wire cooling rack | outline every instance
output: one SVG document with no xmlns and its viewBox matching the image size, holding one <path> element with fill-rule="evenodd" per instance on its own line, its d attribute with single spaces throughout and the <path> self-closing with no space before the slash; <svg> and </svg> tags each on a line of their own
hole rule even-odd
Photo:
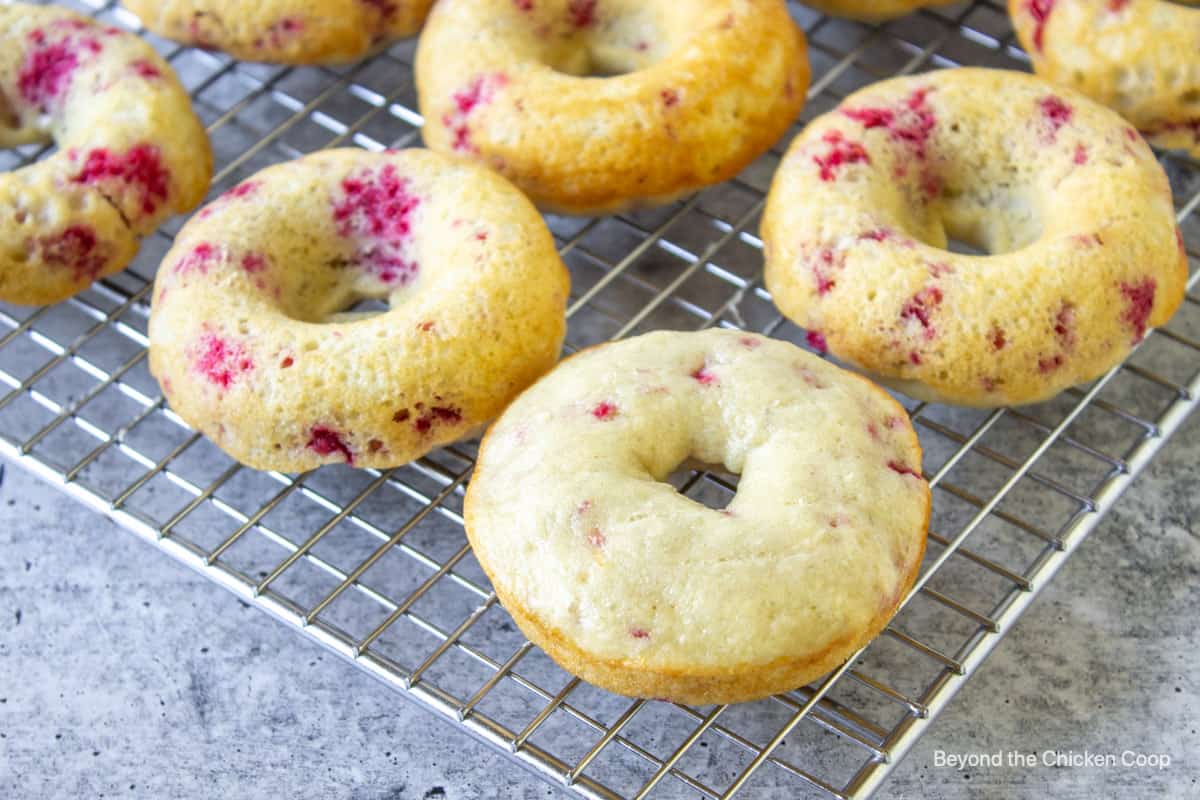
<svg viewBox="0 0 1200 800">
<path fill-rule="evenodd" d="M 726 707 L 696 707 L 619 698 L 573 679 L 524 639 L 499 604 L 465 540 L 460 507 L 476 446 L 473 442 L 445 448 L 409 465 L 385 472 L 331 467 L 300 475 L 257 472 L 235 464 L 171 413 L 145 365 L 150 281 L 179 221 L 147 240 L 134 266 L 60 305 L 35 310 L 0 305 L 0 450 L 0 452 L 420 703 L 541 774 L 588 797 L 723 797 L 772 791 L 788 797 L 865 797 L 875 789 L 1195 406 L 1200 388 L 1200 299 L 1192 293 L 1168 328 L 1153 332 L 1128 362 L 1096 382 L 1034 408 L 983 412 L 907 402 L 922 439 L 935 504 L 929 550 L 918 586 L 887 631 L 838 671 L 816 684 L 760 702 Z M 783 142 L 737 179 L 665 208 L 602 219 L 549 219 L 573 278 L 568 349 L 657 328 L 741 327 L 800 343 L 804 334 L 778 315 L 761 283 L 761 242 L 755 233 L 768 181 L 787 143 Z M 410 41 L 353 67 L 292 69 L 247 64 L 154 39 L 184 79 L 212 136 L 218 166 L 214 196 L 262 167 L 328 146 L 399 147 L 419 144 Z M 793 10 L 809 36 L 815 78 L 804 120 L 827 109 L 864 83 L 899 74 L 965 63 L 1027 69 L 1000 2 L 976 0 L 876 27 L 826 19 L 797 5 Z M 1190 254 L 1200 250 L 1200 164 L 1164 154 Z M 737 488 L 719 475 L 689 471 L 676 476 L 679 489 L 704 502 L 723 504 Z M 138 21 L 111 2 L 69 4 L 134 30 Z M 0 152 L 0 169 L 17 169 L 50 151 L 35 147 Z"/>
</svg>

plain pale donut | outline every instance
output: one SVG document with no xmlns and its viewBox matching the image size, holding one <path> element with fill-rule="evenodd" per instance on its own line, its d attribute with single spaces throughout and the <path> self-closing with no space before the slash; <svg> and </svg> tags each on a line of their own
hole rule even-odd
<svg viewBox="0 0 1200 800">
<path fill-rule="evenodd" d="M 1188 150 L 1193 158 L 1200 158 L 1200 9 L 1191 9 L 1161 0 L 1009 0 L 1009 8 L 1015 29 L 1039 76 L 1076 90 L 1117 111 L 1136 126 L 1151 143 L 1160 147 Z M 1179 0 L 1195 4 L 1200 0 Z"/>
<path fill-rule="evenodd" d="M 802 0 L 803 4 L 833 16 L 869 21 L 881 21 L 901 17 L 921 8 L 947 5 L 957 0 Z"/>
<path fill-rule="evenodd" d="M 917 438 L 902 407 L 875 385 L 787 343 L 737 331 L 714 330 L 698 333 L 657 332 L 587 350 L 567 360 L 518 398 L 488 431 L 468 490 L 464 513 L 468 536 L 501 601 L 525 634 L 567 670 L 613 692 L 696 704 L 745 701 L 796 688 L 836 667 L 884 628 L 911 587 L 922 560 L 931 501 Z M 713 509 L 680 494 L 665 479 L 689 458 L 742 474 L 736 495 L 724 510 Z"/>
<path fill-rule="evenodd" d="M 81 291 L 99 278 L 123 270 L 137 252 L 140 240 L 173 214 L 191 209 L 202 200 L 211 176 L 212 159 L 207 136 L 174 72 L 151 47 L 135 35 L 63 9 L 17 3 L 0 7 L 0 148 L 53 140 L 59 149 L 54 155 L 0 177 L 0 301 L 31 305 L 57 302 Z"/>
<path fill-rule="evenodd" d="M 835 110 L 813 121 L 793 144 L 774 179 L 763 221 L 767 284 L 779 309 L 810 332 L 810 341 L 919 399 L 985 407 L 1038 402 L 1102 374 L 1124 359 L 1150 328 L 1165 323 L 1182 300 L 1188 270 L 1166 176 L 1142 138 L 1114 113 L 1077 94 L 1022 73 L 962 68 L 880 82 L 852 95 Z M 945 250 L 952 237 L 993 255 L 967 255 Z"/>
<path fill-rule="evenodd" d="M 126 0 L 126 4 L 153 33 L 185 44 L 224 51 L 242 60 L 298 65 L 352 62 L 365 57 L 375 46 L 416 34 L 434 0 Z"/>
<path fill-rule="evenodd" d="M 151 367 L 176 413 L 239 461 L 261 469 L 297 471 L 336 461 L 369 468 L 400 465 L 478 428 L 557 361 L 564 333 L 568 276 L 541 216 L 518 191 L 492 171 L 419 149 L 378 154 L 348 149 L 321 152 L 259 172 L 202 210 L 181 231 L 158 273 L 149 330 Z M 363 298 L 388 298 L 390 310 L 375 314 L 342 311 Z"/>
<path fill-rule="evenodd" d="M 444 0 L 436 5 L 421 37 L 415 65 L 425 141 L 433 149 L 483 161 L 507 176 L 542 208 L 573 213 L 603 213 L 631 205 L 661 203 L 734 176 L 785 133 L 803 106 L 809 75 L 804 38 L 781 0 Z"/>
</svg>

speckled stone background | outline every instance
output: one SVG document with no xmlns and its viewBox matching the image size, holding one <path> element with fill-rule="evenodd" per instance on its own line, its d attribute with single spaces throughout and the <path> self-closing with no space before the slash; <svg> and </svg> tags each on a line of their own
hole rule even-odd
<svg viewBox="0 0 1200 800">
<path fill-rule="evenodd" d="M 0 798 L 169 797 L 530 798 L 563 794 L 358 671 L 9 464 L 0 491 Z M 1200 606 L 1200 565 L 1196 521 L 1200 516 L 1200 420 L 1192 420 L 1097 530 L 887 783 L 879 796 L 907 798 L 1147 798 L 1200 796 L 1200 673 L 1195 609 Z M 936 752 L 1063 751 L 1166 753 L 1172 760 L 1168 769 L 992 768 L 955 769 L 935 766 Z"/>
</svg>

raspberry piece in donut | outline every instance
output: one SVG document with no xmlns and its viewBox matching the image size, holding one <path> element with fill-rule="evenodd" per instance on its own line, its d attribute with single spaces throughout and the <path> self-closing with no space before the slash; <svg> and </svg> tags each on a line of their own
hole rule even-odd
<svg viewBox="0 0 1200 800">
<path fill-rule="evenodd" d="M 1181 303 L 1187 271 L 1164 173 L 1143 143 L 1128 139 L 1128 126 L 1114 113 L 1073 92 L 1021 73 L 963 68 L 876 83 L 847 98 L 840 107 L 814 120 L 796 139 L 776 174 L 763 217 L 767 286 L 781 311 L 811 333 L 809 342 L 919 399 L 985 407 L 1038 402 L 1104 373 L 1122 360 L 1150 328 L 1163 324 Z M 838 180 L 828 180 L 812 157 L 834 140 L 859 142 L 863 152 Z M 985 254 L 971 255 L 947 249 L 953 238 Z"/>
<path fill-rule="evenodd" d="M 403 286 L 415 279 L 419 267 L 411 253 L 413 219 L 422 199 L 411 191 L 409 181 L 399 175 L 394 164 L 386 164 L 376 173 L 366 172 L 352 175 L 342 181 L 340 194 L 334 202 L 333 215 L 340 236 L 354 239 L 359 245 L 353 260 L 364 270 L 388 287 Z"/>
<path fill-rule="evenodd" d="M 580 214 L 605 213 L 632 206 L 660 204 L 736 175 L 782 135 L 803 106 L 809 77 L 805 41 L 782 0 L 766 0 L 749 6 L 732 0 L 653 0 L 643 3 L 602 0 L 460 0 L 435 6 L 419 42 L 415 67 L 425 142 L 433 149 L 482 162 L 503 173 L 544 209 Z"/>
<path fill-rule="evenodd" d="M 1009 13 L 1020 42 L 1029 53 L 1036 73 L 1053 83 L 1070 88 L 1116 111 L 1136 126 L 1154 146 L 1187 150 L 1194 158 L 1200 157 L 1200 69 L 1196 69 L 1200 36 L 1200 9 L 1169 0 L 1008 0 Z"/>
<path fill-rule="evenodd" d="M 171 408 L 239 461 L 261 469 L 300 471 L 331 463 L 380 468 L 402 464 L 473 432 L 557 360 L 564 334 L 568 277 L 546 225 L 536 210 L 515 188 L 491 171 L 425 150 L 376 153 L 333 149 L 268 168 L 218 198 L 182 228 L 158 272 L 149 327 L 151 371 L 170 392 Z M 390 303 L 387 311 L 354 310 L 363 299 Z"/>
<path fill-rule="evenodd" d="M 211 176 L 211 154 L 207 136 L 175 74 L 149 44 L 136 36 L 55 6 L 14 3 L 0 6 L 0 53 L 5 53 L 0 75 L 0 146 L 53 142 L 57 149 L 50 155 L 10 174 L 0 174 L 0 301 L 29 305 L 58 302 L 84 289 L 94 281 L 124 268 L 135 256 L 141 240 L 172 215 L 191 209 L 202 200 Z"/>
<path fill-rule="evenodd" d="M 484 438 L 463 509 L 471 546 L 501 601 L 523 632 L 565 669 L 610 691 L 640 697 L 668 697 L 693 705 L 751 700 L 800 686 L 833 669 L 884 628 L 912 586 L 923 555 L 931 503 L 917 437 L 903 409 L 877 386 L 787 343 L 729 329 L 695 333 L 657 332 L 583 351 L 562 363 L 509 406 Z M 736 493 L 725 508 L 711 508 L 675 490 L 668 477 L 690 459 L 741 474 Z M 602 423 L 596 409 L 620 409 Z"/>
</svg>

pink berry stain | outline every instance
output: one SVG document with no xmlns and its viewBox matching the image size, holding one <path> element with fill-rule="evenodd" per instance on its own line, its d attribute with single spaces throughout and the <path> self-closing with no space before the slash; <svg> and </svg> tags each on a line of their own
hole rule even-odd
<svg viewBox="0 0 1200 800">
<path fill-rule="evenodd" d="M 182 276 L 195 273 L 207 274 L 213 262 L 222 255 L 221 249 L 207 242 L 201 242 L 195 246 L 176 262 L 173 268 L 174 274 Z"/>
<path fill-rule="evenodd" d="M 1087 146 L 1081 143 L 1076 146 L 1073 156 L 1073 164 L 1080 166 L 1086 165 L 1089 159 Z"/>
<path fill-rule="evenodd" d="M 573 25 L 578 28 L 587 28 L 593 26 L 597 21 L 597 16 L 596 12 L 597 0 L 568 0 L 568 13 Z"/>
<path fill-rule="evenodd" d="M 1042 117 L 1043 126 L 1041 136 L 1044 143 L 1051 144 L 1055 142 L 1060 130 L 1072 120 L 1074 109 L 1057 96 L 1051 95 L 1038 100 L 1038 104 Z M 1086 151 L 1084 155 L 1086 162 Z"/>
<path fill-rule="evenodd" d="M 198 217 L 207 218 L 211 216 L 221 207 L 236 200 L 246 199 L 256 195 L 261 187 L 261 182 L 256 180 L 247 180 L 229 189 L 200 211 Z"/>
<path fill-rule="evenodd" d="M 831 182 L 837 179 L 839 169 L 846 165 L 862 163 L 871 164 L 871 158 L 861 143 L 846 139 L 840 131 L 833 130 L 825 133 L 821 138 L 821 142 L 827 145 L 826 152 L 813 155 L 813 161 L 819 168 L 820 180 L 827 182 Z"/>
<path fill-rule="evenodd" d="M 514 0 L 514 4 L 516 5 L 517 9 L 523 12 L 528 12 L 533 10 L 534 6 L 534 0 Z"/>
<path fill-rule="evenodd" d="M 718 384 L 719 380 L 716 374 L 711 371 L 706 365 L 703 365 L 690 373 L 690 377 L 703 386 L 712 386 Z"/>
<path fill-rule="evenodd" d="M 906 148 L 913 159 L 921 164 L 921 186 L 927 197 L 934 197 L 940 190 L 940 181 L 928 168 L 928 145 L 937 124 L 937 117 L 926 101 L 932 89 L 925 87 L 916 89 L 901 103 L 894 107 L 867 107 L 842 109 L 843 115 L 859 123 L 867 130 L 878 128 L 886 129 L 890 139 Z M 908 168 L 901 162 L 897 174 L 904 175 Z"/>
<path fill-rule="evenodd" d="M 244 271 L 251 274 L 257 274 L 266 270 L 268 265 L 266 257 L 260 253 L 256 252 L 248 252 L 241 257 L 241 265 Z"/>
<path fill-rule="evenodd" d="M 756 349 L 761 346 L 762 342 L 761 340 L 750 336 L 746 336 L 739 339 L 740 344 L 749 349 Z"/>
<path fill-rule="evenodd" d="M 941 304 L 943 300 L 942 290 L 937 287 L 926 287 L 910 298 L 901 309 L 900 316 L 902 320 L 914 320 L 921 326 L 925 340 L 932 339 L 936 337 L 936 330 L 933 325 L 932 314 Z"/>
<path fill-rule="evenodd" d="M 333 215 L 340 236 L 358 239 L 359 247 L 356 258 L 360 266 L 387 286 L 394 287 L 407 285 L 417 276 L 418 264 L 407 255 L 412 237 L 413 217 L 422 200 L 411 191 L 409 179 L 400 176 L 394 164 L 388 164 L 376 172 L 363 172 L 344 179 L 341 187 L 342 195 L 334 204 Z"/>
<path fill-rule="evenodd" d="M 999 326 L 993 326 L 989 337 L 992 348 L 997 352 L 1004 349 L 1007 343 L 1007 337 L 1004 329 Z"/>
<path fill-rule="evenodd" d="M 680 96 L 678 91 L 674 89 L 665 89 L 660 92 L 661 99 L 665 108 L 672 108 L 679 104 L 680 100 Z"/>
<path fill-rule="evenodd" d="M 824 296 L 837 286 L 835 275 L 844 268 L 846 254 L 840 251 L 836 253 L 829 247 L 822 247 L 816 253 L 811 262 L 811 270 L 817 290 L 819 296 Z"/>
<path fill-rule="evenodd" d="M 642 640 L 650 638 L 651 634 L 647 629 L 639 627 L 630 628 L 630 636 L 636 639 Z"/>
<path fill-rule="evenodd" d="M 1025 10 L 1033 18 L 1035 25 L 1033 37 L 1034 46 L 1038 52 L 1043 51 L 1044 47 L 1045 28 L 1052 12 L 1056 0 L 1025 0 Z"/>
<path fill-rule="evenodd" d="M 130 65 L 135 74 L 144 79 L 151 80 L 161 78 L 162 74 L 161 70 L 153 63 L 145 59 L 140 59 L 133 61 Z"/>
<path fill-rule="evenodd" d="M 907 475 L 915 478 L 919 480 L 925 480 L 920 472 L 898 460 L 892 460 L 887 463 L 888 468 L 901 475 Z"/>
<path fill-rule="evenodd" d="M 1056 315 L 1054 329 L 1056 338 L 1061 346 L 1065 349 L 1071 349 L 1075 343 L 1074 320 L 1074 305 L 1064 301 Z"/>
<path fill-rule="evenodd" d="M 17 76 L 17 86 L 21 97 L 43 113 L 47 113 L 60 102 L 69 89 L 75 72 L 81 63 L 81 58 L 86 59 L 100 52 L 102 47 L 99 41 L 92 37 L 76 38 L 69 36 L 54 42 L 48 42 L 43 29 L 36 29 L 27 35 L 31 48 Z"/>
<path fill-rule="evenodd" d="M 321 456 L 327 456 L 335 454 L 340 454 L 348 465 L 354 465 L 354 454 L 343 438 L 341 433 L 327 426 L 317 425 L 312 428 L 306 447 Z"/>
<path fill-rule="evenodd" d="M 1074 305 L 1069 302 L 1064 301 L 1056 314 L 1053 330 L 1061 351 L 1051 356 L 1040 357 L 1038 363 L 1039 371 L 1044 374 L 1051 373 L 1062 367 L 1066 361 L 1066 355 L 1074 346 L 1076 339 L 1074 327 L 1075 319 Z"/>
<path fill-rule="evenodd" d="M 453 149 L 457 152 L 479 152 L 471 140 L 470 117 L 477 109 L 488 104 L 494 100 L 496 94 L 508 84 L 508 77 L 502 73 L 492 73 L 475 77 L 468 86 L 452 95 L 453 109 L 442 115 L 442 123 L 453 135 Z"/>
<path fill-rule="evenodd" d="M 589 412 L 594 419 L 601 421 L 610 421 L 616 418 L 620 412 L 614 403 L 603 401 L 593 407 Z"/>
<path fill-rule="evenodd" d="M 1127 305 L 1120 319 L 1133 329 L 1133 344 L 1141 341 L 1147 332 L 1149 319 L 1153 309 L 1156 292 L 1156 281 L 1151 278 L 1147 278 L 1136 284 L 1120 283 L 1120 291 Z"/>
<path fill-rule="evenodd" d="M 253 43 L 255 48 L 261 49 L 268 45 L 276 50 L 282 48 L 302 33 L 305 27 L 303 19 L 294 17 L 284 17 L 271 24 L 266 30 L 264 36 L 255 39 Z"/>
<path fill-rule="evenodd" d="M 460 409 L 450 406 L 432 406 L 427 409 L 422 410 L 422 404 L 416 404 L 420 413 L 413 422 L 414 429 L 422 435 L 431 431 L 436 423 L 447 424 L 456 424 L 462 421 L 463 417 Z"/>
<path fill-rule="evenodd" d="M 589 530 L 586 536 L 587 543 L 593 548 L 600 549 L 604 547 L 607 541 L 606 537 L 598 526 L 592 526 Z"/>
<path fill-rule="evenodd" d="M 820 331 L 811 330 L 806 332 L 806 343 L 819 353 L 824 354 L 828 352 L 828 344 L 824 335 Z"/>
<path fill-rule="evenodd" d="M 238 184 L 222 194 L 219 200 L 228 202 L 237 199 L 245 199 L 256 194 L 261 187 L 261 181 L 249 180 Z"/>
<path fill-rule="evenodd" d="M 245 375 L 255 369 L 255 364 L 245 344 L 216 334 L 207 328 L 201 335 L 191 354 L 194 369 L 206 378 L 209 382 L 223 390 L 227 390 Z"/>
<path fill-rule="evenodd" d="M 58 234 L 43 236 L 38 239 L 38 246 L 43 260 L 46 264 L 71 270 L 76 281 L 94 281 L 99 275 L 108 259 L 108 248 L 98 240 L 95 231 L 90 227 L 79 223 L 66 228 Z"/>
<path fill-rule="evenodd" d="M 150 144 L 139 144 L 121 155 L 100 147 L 87 151 L 80 170 L 71 180 L 75 183 L 113 188 L 136 195 L 135 210 L 145 215 L 153 215 L 167 201 L 170 192 L 169 173 L 163 165 L 158 147 Z M 76 152 L 71 151 L 73 161 L 77 156 Z"/>
</svg>

